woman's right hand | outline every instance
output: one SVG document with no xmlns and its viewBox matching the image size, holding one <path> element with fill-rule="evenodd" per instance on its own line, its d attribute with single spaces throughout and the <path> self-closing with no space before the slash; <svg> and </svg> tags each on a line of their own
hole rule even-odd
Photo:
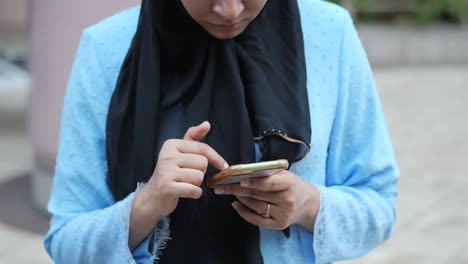
<svg viewBox="0 0 468 264">
<path fill-rule="evenodd" d="M 210 130 L 210 125 L 207 121 L 198 126 L 189 128 L 182 140 L 176 139 L 172 139 L 165 142 L 161 149 L 155 170 L 150 180 L 140 192 L 144 193 L 149 207 L 159 216 L 169 215 L 175 210 L 179 198 L 184 198 L 199 199 L 202 195 L 201 185 L 209 163 L 220 170 L 227 168 L 228 166 L 224 159 L 214 150 L 208 145 L 199 141 L 205 137 Z"/>
<path fill-rule="evenodd" d="M 154 173 L 149 181 L 135 196 L 132 208 L 129 245 L 131 249 L 140 243 L 151 231 L 160 218 L 171 213 L 176 209 L 179 198 L 184 198 L 199 199 L 202 195 L 201 185 L 209 163 L 221 171 L 229 166 L 226 161 L 214 150 L 208 145 L 199 141 L 205 137 L 210 130 L 210 125 L 207 121 L 198 126 L 189 128 L 182 140 L 178 139 L 167 140 L 162 146 Z"/>
</svg>

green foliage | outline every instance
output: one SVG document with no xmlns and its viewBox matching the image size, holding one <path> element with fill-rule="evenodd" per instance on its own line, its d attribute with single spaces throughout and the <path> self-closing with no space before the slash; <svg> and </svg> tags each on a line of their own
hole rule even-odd
<svg viewBox="0 0 468 264">
<path fill-rule="evenodd" d="M 413 21 L 413 22 L 426 24 L 430 23 L 441 22 L 468 23 L 468 0 L 409 0 L 405 1 L 387 0 L 330 0 L 328 1 L 340 4 L 348 7 L 352 7 L 352 11 L 358 20 L 375 20 L 398 21 L 403 20 L 409 22 Z M 401 10 L 398 10 L 399 6 L 401 6 Z M 408 9 L 408 5 L 413 8 Z M 388 11 L 386 7 L 392 7 L 388 9 Z"/>
<path fill-rule="evenodd" d="M 468 1 L 464 0 L 419 0 L 418 7 L 417 17 L 419 21 L 424 22 L 430 22 L 440 20 L 449 20 L 459 22 L 467 18 L 468 14 Z"/>
</svg>

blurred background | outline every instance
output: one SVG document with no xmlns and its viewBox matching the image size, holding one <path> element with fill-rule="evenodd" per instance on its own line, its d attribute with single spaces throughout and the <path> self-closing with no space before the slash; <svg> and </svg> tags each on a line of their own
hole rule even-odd
<svg viewBox="0 0 468 264">
<path fill-rule="evenodd" d="M 372 65 L 392 136 L 401 172 L 400 193 L 398 200 L 398 220 L 392 239 L 365 257 L 345 263 L 468 263 L 468 109 L 468 0 L 356 0 L 352 1 L 333 1 L 346 7 L 352 14 Z M 42 246 L 42 238 L 48 228 L 49 217 L 45 209 L 51 186 L 58 142 L 61 111 L 67 81 L 82 29 L 118 11 L 138 4 L 137 0 L 64 1 L 54 0 L 0 0 L 0 263 L 51 263 Z"/>
</svg>

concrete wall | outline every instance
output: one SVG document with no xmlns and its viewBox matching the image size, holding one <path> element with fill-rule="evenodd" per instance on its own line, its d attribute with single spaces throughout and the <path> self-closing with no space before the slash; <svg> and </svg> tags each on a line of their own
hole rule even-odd
<svg viewBox="0 0 468 264">
<path fill-rule="evenodd" d="M 468 39 L 468 25 L 458 26 L 439 25 L 424 27 L 419 27 L 415 26 L 411 27 L 384 25 L 358 25 L 358 30 L 368 56 L 373 66 L 392 66 L 415 65 L 463 64 L 468 64 L 468 51 L 467 47 Z"/>
</svg>

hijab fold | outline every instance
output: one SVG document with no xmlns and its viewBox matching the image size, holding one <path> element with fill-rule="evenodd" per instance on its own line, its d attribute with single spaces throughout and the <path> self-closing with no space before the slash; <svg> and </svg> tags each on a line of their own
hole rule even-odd
<svg viewBox="0 0 468 264">
<path fill-rule="evenodd" d="M 297 0 L 269 0 L 260 14 L 247 28 L 244 32 L 234 39 L 220 40 L 209 34 L 189 16 L 179 0 L 143 0 L 137 30 L 123 64 L 109 108 L 106 133 L 109 186 L 116 200 L 121 200 L 136 189 L 137 183 L 149 181 L 153 173 L 162 143 L 169 138 L 181 138 L 188 127 L 209 121 L 212 129 L 203 141 L 211 146 L 230 164 L 256 162 L 254 142 L 259 144 L 262 154 L 262 160 L 287 159 L 291 164 L 303 158 L 310 150 L 311 127 L 306 82 L 306 71 L 302 30 Z M 259 228 L 240 218 L 232 207 L 233 197 L 216 196 L 203 182 L 203 197 L 197 200 L 180 199 L 177 209 L 170 215 L 171 237 L 160 257 L 160 263 L 262 263 Z M 212 177 L 217 171 L 210 165 L 205 177 Z"/>
</svg>

